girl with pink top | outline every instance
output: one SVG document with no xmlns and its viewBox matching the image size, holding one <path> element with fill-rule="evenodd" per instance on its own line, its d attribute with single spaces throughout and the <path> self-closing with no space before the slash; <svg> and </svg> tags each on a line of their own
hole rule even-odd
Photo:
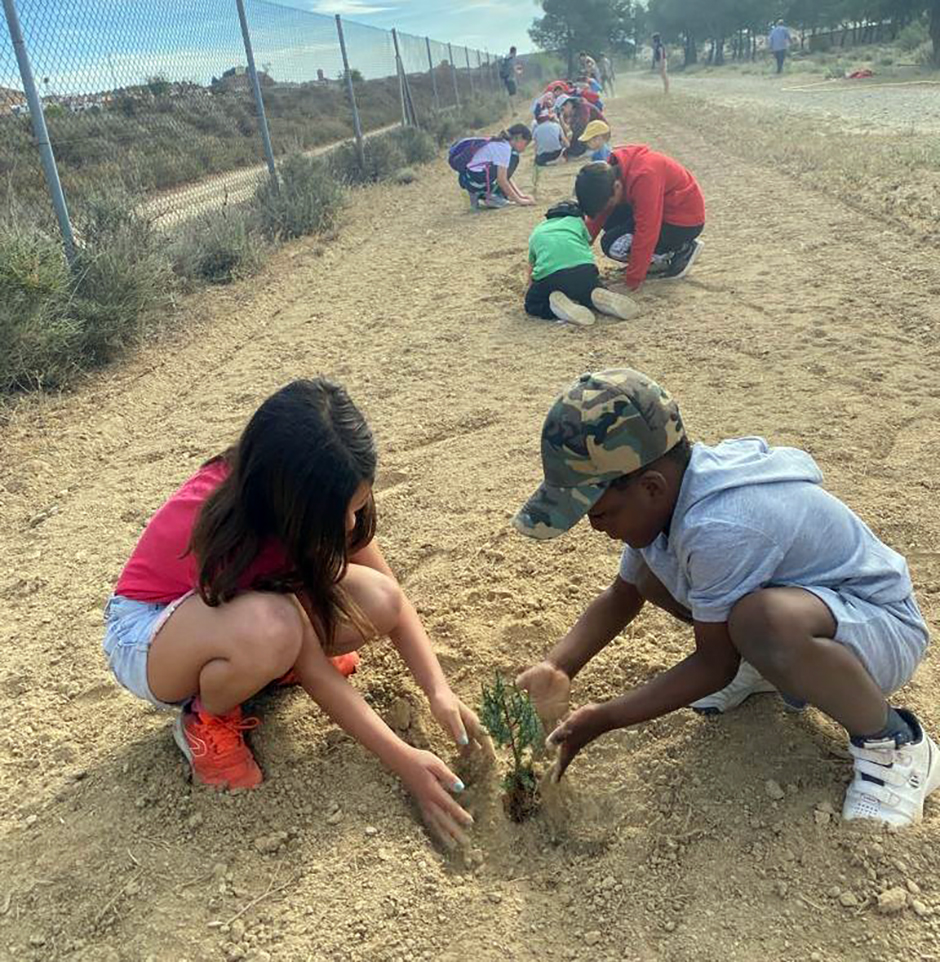
<svg viewBox="0 0 940 962">
<path fill-rule="evenodd" d="M 173 736 L 191 766 L 195 781 L 224 788 L 251 788 L 263 777 L 243 734 L 260 723 L 243 715 L 241 704 L 269 683 L 296 681 L 329 716 L 398 774 L 415 797 L 429 830 L 447 846 L 465 842 L 464 829 L 473 819 L 450 795 L 464 786 L 440 759 L 397 738 L 345 678 L 358 664 L 358 648 L 371 639 L 388 634 L 428 699 L 433 716 L 459 745 L 493 750 L 476 716 L 451 690 L 413 605 L 403 593 L 374 539 L 376 518 L 372 489 L 376 466 L 376 450 L 370 428 L 343 388 L 324 379 L 294 381 L 265 401 L 250 420 L 237 445 L 203 465 L 158 511 L 143 533 L 119 579 L 106 610 L 105 652 L 116 679 L 135 695 L 159 707 L 179 709 Z"/>
</svg>

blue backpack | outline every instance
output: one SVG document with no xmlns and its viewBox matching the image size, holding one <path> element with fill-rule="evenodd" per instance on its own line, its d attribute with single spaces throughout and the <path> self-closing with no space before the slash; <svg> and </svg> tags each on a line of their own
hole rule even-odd
<svg viewBox="0 0 940 962">
<path fill-rule="evenodd" d="M 448 162 L 451 168 L 459 173 L 463 173 L 477 152 L 490 142 L 490 138 L 471 137 L 459 140 L 450 146 L 448 154 Z"/>
</svg>

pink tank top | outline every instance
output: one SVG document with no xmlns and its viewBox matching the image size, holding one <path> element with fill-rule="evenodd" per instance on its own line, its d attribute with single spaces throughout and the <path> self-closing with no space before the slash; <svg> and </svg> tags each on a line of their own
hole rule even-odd
<svg viewBox="0 0 940 962">
<path fill-rule="evenodd" d="M 155 514 L 144 531 L 123 570 L 114 589 L 114 593 L 133 600 L 157 603 L 169 603 L 197 588 L 198 568 L 195 556 L 186 553 L 192 531 L 202 505 L 228 474 L 228 465 L 222 461 L 216 461 L 202 468 L 181 486 Z M 238 581 L 242 590 L 248 590 L 258 578 L 282 572 L 289 566 L 283 547 L 273 541 L 266 545 Z"/>
</svg>

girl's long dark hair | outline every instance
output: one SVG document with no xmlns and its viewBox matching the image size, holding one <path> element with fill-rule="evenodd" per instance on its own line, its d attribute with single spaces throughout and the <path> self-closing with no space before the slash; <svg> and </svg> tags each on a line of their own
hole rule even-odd
<svg viewBox="0 0 940 962">
<path fill-rule="evenodd" d="M 229 600 L 239 591 L 241 577 L 265 546 L 276 541 L 287 557 L 287 569 L 250 586 L 255 589 L 302 593 L 309 601 L 309 607 L 324 632 L 324 644 L 331 645 L 339 619 L 344 616 L 359 628 L 362 616 L 352 608 L 338 586 L 347 569 L 348 555 L 370 543 L 375 533 L 376 515 L 372 497 L 357 515 L 355 530 L 347 536 L 345 524 L 349 504 L 361 483 L 374 481 L 377 460 L 374 439 L 365 419 L 341 385 L 320 378 L 292 382 L 267 399 L 253 415 L 236 445 L 214 460 L 225 460 L 231 471 L 203 505 L 193 530 L 189 547 L 198 562 L 198 588 L 203 600 L 212 607 Z"/>
</svg>

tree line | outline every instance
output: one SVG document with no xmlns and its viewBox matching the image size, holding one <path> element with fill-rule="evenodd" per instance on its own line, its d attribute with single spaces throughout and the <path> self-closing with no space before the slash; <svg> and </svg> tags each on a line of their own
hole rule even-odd
<svg viewBox="0 0 940 962">
<path fill-rule="evenodd" d="M 528 33 L 541 49 L 560 51 L 567 59 L 570 73 L 580 49 L 634 55 L 656 30 L 666 42 L 682 46 L 687 66 L 702 57 L 720 65 L 728 56 L 738 59 L 756 58 L 760 41 L 779 18 L 797 32 L 800 44 L 811 48 L 831 44 L 836 46 L 891 40 L 912 21 L 928 16 L 934 63 L 940 68 L 940 0 L 649 0 L 646 4 L 631 0 L 542 0 L 543 16 L 535 20 Z"/>
</svg>

